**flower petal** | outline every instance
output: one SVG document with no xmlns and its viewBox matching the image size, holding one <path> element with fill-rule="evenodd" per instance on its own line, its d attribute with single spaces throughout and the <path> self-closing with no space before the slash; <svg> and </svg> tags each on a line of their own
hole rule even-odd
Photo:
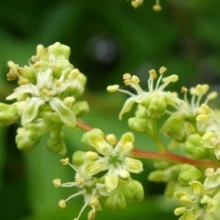
<svg viewBox="0 0 220 220">
<path fill-rule="evenodd" d="M 44 101 L 42 99 L 35 97 L 33 98 L 31 98 L 28 102 L 26 107 L 22 112 L 21 120 L 21 124 L 24 125 L 32 121 L 33 121 L 33 119 L 37 116 L 39 108 L 43 103 L 44 105 Z"/>
<path fill-rule="evenodd" d="M 71 127 L 75 127 L 76 125 L 76 118 L 74 112 L 65 105 L 60 99 L 55 97 L 56 98 L 52 98 L 49 103 L 52 109 L 59 115 L 60 119 L 66 126 Z"/>
<path fill-rule="evenodd" d="M 82 142 L 87 146 L 95 148 L 96 151 L 102 155 L 111 155 L 113 153 L 113 149 L 111 145 L 105 140 L 105 136 L 103 132 L 99 129 L 93 129 L 85 133 L 84 134 L 82 137 Z"/>
<path fill-rule="evenodd" d="M 42 72 L 38 72 L 37 75 L 37 85 L 36 85 L 39 89 L 42 88 L 52 88 L 53 84 L 53 79 L 52 70 L 48 68 L 46 71 Z"/>
<path fill-rule="evenodd" d="M 34 95 L 38 95 L 38 91 L 37 87 L 31 84 L 27 85 L 24 85 L 17 88 L 16 89 L 14 93 L 13 93 L 7 97 L 6 96 L 6 100 L 19 99 L 21 99 L 23 95 L 28 94 Z"/>
<path fill-rule="evenodd" d="M 132 109 L 134 102 L 135 104 L 136 95 L 135 97 L 131 97 L 126 100 L 119 114 L 119 118 L 121 121 L 123 114 L 128 112 Z"/>
<path fill-rule="evenodd" d="M 111 170 L 110 169 L 108 173 L 105 177 L 105 184 L 108 192 L 110 192 L 114 190 L 117 186 L 118 184 L 118 175 L 116 174 Z"/>
<path fill-rule="evenodd" d="M 139 173 L 143 171 L 143 165 L 141 161 L 136 159 L 126 157 L 124 160 L 124 163 L 123 164 L 128 171 L 134 173 Z"/>
<path fill-rule="evenodd" d="M 128 132 L 124 134 L 123 134 L 121 138 L 117 144 L 115 148 L 115 152 L 116 150 L 119 154 L 124 155 L 128 154 L 133 148 L 134 136 L 132 132 Z"/>
</svg>

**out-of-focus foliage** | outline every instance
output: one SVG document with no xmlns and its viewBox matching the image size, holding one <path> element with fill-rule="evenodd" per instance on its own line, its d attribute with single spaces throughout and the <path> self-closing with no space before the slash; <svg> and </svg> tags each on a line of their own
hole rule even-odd
<svg viewBox="0 0 220 220">
<path fill-rule="evenodd" d="M 71 62 L 84 73 L 88 78 L 87 98 L 91 106 L 91 113 L 84 118 L 91 126 L 102 128 L 106 133 L 113 132 L 119 135 L 128 130 L 126 124 L 116 119 L 123 97 L 114 95 L 108 96 L 104 88 L 109 84 L 113 84 L 121 80 L 121 75 L 125 72 L 131 72 L 137 74 L 142 81 L 147 80 L 149 68 L 157 68 L 162 65 L 166 65 L 170 73 L 175 73 L 179 75 L 181 85 L 189 86 L 197 82 L 204 83 L 209 83 L 217 87 L 220 79 L 220 17 L 219 12 L 220 2 L 216 0 L 211 1 L 205 0 L 174 0 L 160 1 L 163 9 L 160 13 L 155 13 L 152 9 L 155 0 L 145 0 L 143 6 L 135 10 L 131 7 L 129 2 L 122 0 L 65 0 L 61 1 L 55 0 L 29 0 L 0 0 L 0 41 L 1 45 L 0 62 L 0 101 L 4 101 L 5 97 L 12 91 L 14 84 L 5 82 L 8 69 L 6 61 L 11 60 L 22 65 L 28 62 L 28 57 L 34 53 L 36 45 L 40 43 L 46 46 L 58 41 L 70 46 L 72 50 L 71 57 Z M 37 148 L 30 152 L 24 153 L 17 150 L 14 141 L 15 127 L 0 129 L 0 219 L 9 219 L 13 220 L 22 219 L 34 220 L 53 219 L 72 219 L 78 212 L 80 205 L 72 206 L 65 211 L 58 208 L 57 201 L 64 197 L 65 191 L 54 189 L 51 181 L 58 176 L 65 180 L 71 179 L 71 174 L 59 164 L 59 157 L 44 149 L 45 141 L 41 142 Z M 145 163 L 146 170 L 141 179 L 145 186 L 146 200 L 138 205 L 132 205 L 122 213 L 113 217 L 117 219 L 131 219 L 135 217 L 139 219 L 154 219 L 161 216 L 165 219 L 172 219 L 171 208 L 164 205 L 165 201 L 160 201 L 160 197 L 156 197 L 152 203 L 151 196 L 162 193 L 164 186 L 151 184 L 146 182 L 146 174 L 151 168 L 151 164 Z M 81 149 L 80 136 L 83 132 L 66 130 L 66 134 L 69 156 L 76 149 Z M 140 135 L 136 139 L 136 147 L 154 149 L 153 144 Z M 106 218 L 110 211 L 98 213 L 98 219 Z"/>
</svg>

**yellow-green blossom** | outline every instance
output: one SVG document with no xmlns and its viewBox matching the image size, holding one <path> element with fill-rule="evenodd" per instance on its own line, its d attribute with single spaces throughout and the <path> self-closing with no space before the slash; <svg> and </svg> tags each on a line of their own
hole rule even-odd
<svg viewBox="0 0 220 220">
<path fill-rule="evenodd" d="M 84 113 L 88 111 L 88 104 L 84 101 L 79 102 L 75 99 L 83 93 L 86 81 L 86 77 L 76 68 L 69 62 L 70 48 L 58 42 L 45 49 L 43 45 L 38 45 L 36 51 L 36 55 L 32 56 L 27 66 L 20 66 L 11 61 L 7 62 L 10 70 L 7 76 L 7 80 L 17 80 L 18 86 L 11 95 L 10 95 L 5 99 L 14 102 L 9 105 L 0 103 L 0 125 L 8 125 L 14 123 L 20 123 L 21 125 L 17 132 L 16 141 L 19 149 L 30 149 L 39 142 L 42 136 L 46 133 L 50 132 L 50 137 L 48 141 L 48 148 L 55 152 L 65 152 L 65 144 L 63 139 L 62 128 L 63 125 L 73 128 L 76 126 L 76 116 Z"/>
<path fill-rule="evenodd" d="M 210 219 L 208 220 L 217 219 L 215 214 L 218 214 L 218 210 L 220 205 L 219 201 L 220 195 L 219 196 L 220 186 L 219 182 L 220 174 L 220 169 L 215 170 L 212 168 L 207 168 L 205 172 L 206 179 L 203 183 L 196 180 L 189 182 L 189 187 L 183 188 L 175 193 L 176 197 L 179 199 L 183 206 L 179 207 L 174 210 L 174 214 L 178 216 L 181 215 L 180 220 L 196 219 L 205 220 Z"/>
<path fill-rule="evenodd" d="M 159 118 L 164 114 L 167 109 L 168 105 L 174 106 L 178 98 L 176 94 L 171 92 L 167 92 L 163 90 L 170 84 L 177 81 L 179 76 L 175 75 L 171 75 L 167 77 L 163 77 L 164 72 L 165 74 L 166 68 L 162 66 L 159 70 L 159 77 L 157 80 L 157 75 L 158 75 L 154 69 L 150 70 L 149 73 L 150 74 L 148 82 L 148 90 L 146 91 L 141 88 L 139 79 L 136 75 L 132 75 L 128 73 L 124 74 L 123 77 L 125 86 L 129 86 L 136 91 L 136 94 L 132 93 L 129 91 L 120 89 L 118 85 L 108 86 L 107 89 L 109 92 L 113 92 L 118 91 L 127 94 L 131 97 L 126 100 L 119 115 L 120 120 L 124 114 L 130 111 L 135 103 L 144 107 L 146 116 L 145 117 L 155 118 Z"/>
<path fill-rule="evenodd" d="M 17 99 L 16 105 L 21 116 L 21 124 L 24 125 L 31 122 L 35 119 L 40 116 L 41 112 L 47 107 L 57 114 L 61 122 L 67 126 L 71 127 L 75 127 L 75 115 L 71 108 L 73 103 L 75 102 L 75 96 L 79 95 L 83 92 L 86 80 L 86 77 L 70 64 L 68 60 L 70 52 L 70 48 L 59 43 L 56 43 L 45 49 L 42 45 L 37 47 L 37 55 L 31 58 L 34 63 L 27 67 L 20 67 L 12 63 L 8 63 L 12 72 L 17 72 L 20 86 L 16 88 L 14 92 L 5 99 L 10 100 Z M 25 79 L 27 80 L 21 84 L 21 79 Z M 71 103 L 66 99 L 71 100 Z"/>
<path fill-rule="evenodd" d="M 102 161 L 102 164 L 106 164 L 106 170 L 107 172 L 105 176 L 105 182 L 108 192 L 114 191 L 118 185 L 119 179 L 130 179 L 130 173 L 138 173 L 142 171 L 143 167 L 141 161 L 128 157 L 133 147 L 134 138 L 132 133 L 125 133 L 121 138 L 116 144 L 112 143 L 112 139 L 106 138 L 104 134 L 100 129 L 94 129 L 84 134 L 82 140 L 84 144 L 96 150 L 100 156 L 98 161 Z M 113 139 L 116 139 L 115 136 Z"/>
</svg>

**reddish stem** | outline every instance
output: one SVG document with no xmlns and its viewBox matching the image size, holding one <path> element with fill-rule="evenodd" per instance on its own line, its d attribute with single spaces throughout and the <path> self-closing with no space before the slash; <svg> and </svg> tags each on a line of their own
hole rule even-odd
<svg viewBox="0 0 220 220">
<path fill-rule="evenodd" d="M 220 166 L 218 163 L 208 160 L 198 160 L 190 158 L 175 154 L 171 152 L 154 152 L 138 149 L 133 149 L 132 153 L 135 158 L 149 159 L 154 160 L 164 160 L 176 163 L 185 164 L 189 164 L 193 165 L 197 167 L 203 167 L 205 168 L 210 167 L 215 168 L 219 168 Z"/>
<path fill-rule="evenodd" d="M 185 164 L 189 164 L 193 165 L 197 167 L 203 167 L 205 168 L 210 167 L 215 168 L 219 168 L 220 166 L 218 163 L 212 161 L 206 160 L 198 160 L 190 158 L 175 154 L 171 152 L 153 152 L 145 150 L 139 149 L 134 148 L 132 151 L 133 156 L 136 158 L 148 159 L 153 160 L 164 160 L 176 163 Z M 81 128 L 86 131 L 89 131 L 93 129 L 93 128 L 84 122 L 78 119 L 77 120 L 77 126 Z"/>
</svg>

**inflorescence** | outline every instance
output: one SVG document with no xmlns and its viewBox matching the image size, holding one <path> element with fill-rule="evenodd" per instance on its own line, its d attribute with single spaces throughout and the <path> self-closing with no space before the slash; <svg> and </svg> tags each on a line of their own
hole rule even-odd
<svg viewBox="0 0 220 220">
<path fill-rule="evenodd" d="M 77 126 L 86 130 L 82 137 L 83 144 L 88 147 L 88 151 L 75 151 L 71 161 L 67 158 L 61 160 L 61 164 L 70 166 L 74 172 L 74 180 L 70 182 L 62 182 L 59 177 L 53 181 L 54 187 L 74 187 L 76 192 L 67 198 L 59 201 L 59 206 L 65 209 L 67 202 L 71 199 L 79 196 L 83 197 L 84 204 L 75 220 L 79 219 L 86 207 L 90 207 L 87 220 L 93 220 L 98 210 L 104 205 L 115 210 L 125 209 L 127 201 L 141 201 L 144 196 L 144 191 L 140 182 L 132 178 L 132 173 L 139 173 L 143 171 L 143 163 L 137 158 L 142 158 L 149 153 L 148 149 L 142 151 L 145 155 L 135 154 L 134 141 L 134 134 L 130 132 L 124 133 L 117 142 L 115 134 L 105 135 L 102 130 L 81 126 L 77 117 L 89 110 L 87 102 L 77 100 L 84 92 L 86 77 L 69 62 L 70 48 L 57 42 L 47 48 L 38 44 L 36 54 L 32 56 L 28 65 L 22 67 L 11 61 L 7 62 L 10 70 L 7 76 L 8 80 L 17 80 L 18 86 L 11 95 L 5 98 L 13 104 L 0 103 L 0 125 L 7 126 L 15 123 L 19 124 L 16 137 L 16 142 L 19 149 L 26 150 L 30 149 L 39 143 L 44 134 L 49 133 L 48 148 L 54 152 L 65 153 L 66 149 L 62 127 L 76 128 Z M 211 107 L 208 103 L 217 97 L 217 92 L 210 92 L 207 84 L 199 85 L 191 88 L 181 87 L 182 97 L 175 92 L 167 91 L 169 85 L 178 81 L 178 75 L 164 76 L 167 70 L 163 65 L 157 72 L 154 68 L 150 70 L 146 90 L 140 86 L 140 80 L 138 76 L 126 72 L 123 76 L 124 86 L 130 90 L 122 89 L 118 84 L 107 87 L 108 92 L 120 92 L 129 96 L 125 102 L 119 114 L 119 120 L 130 111 L 130 117 L 127 121 L 131 130 L 145 134 L 152 138 L 158 148 L 158 155 L 163 154 L 165 161 L 155 161 L 155 170 L 149 174 L 148 180 L 158 182 L 167 182 L 165 193 L 167 197 L 179 199 L 181 205 L 174 210 L 174 214 L 181 220 L 197 219 L 201 220 L 218 219 L 220 214 L 220 167 L 220 111 Z M 177 149 L 184 154 L 179 162 L 177 154 L 175 160 L 176 164 L 169 159 L 176 155 L 169 151 Z M 170 140 L 168 146 L 164 145 L 161 139 L 162 135 Z M 134 0 L 132 4 L 140 4 L 143 2 Z M 166 155 L 170 156 L 166 161 Z M 203 164 L 207 165 L 205 170 Z"/>
</svg>

